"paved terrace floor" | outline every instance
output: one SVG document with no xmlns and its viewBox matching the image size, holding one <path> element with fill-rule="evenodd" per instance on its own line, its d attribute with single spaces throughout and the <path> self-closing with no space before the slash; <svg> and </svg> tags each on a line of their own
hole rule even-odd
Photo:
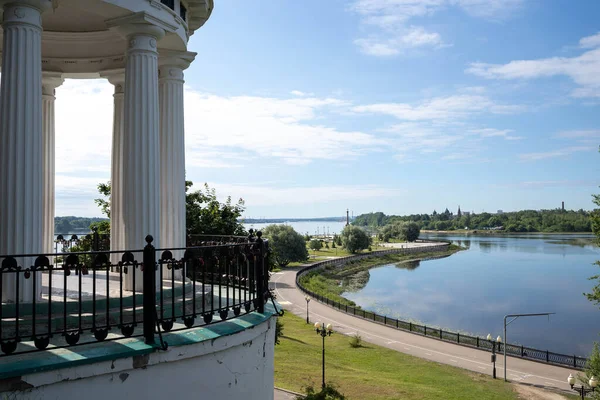
<svg viewBox="0 0 600 400">
<path fill-rule="evenodd" d="M 484 351 L 444 342 L 398 330 L 355 317 L 336 310 L 313 299 L 310 303 L 309 316 L 311 322 L 320 321 L 333 324 L 336 332 L 347 335 L 360 334 L 365 341 L 425 359 L 466 369 L 475 372 L 492 375 L 491 353 Z M 578 371 L 517 358 L 507 357 L 507 379 L 513 382 L 539 386 L 540 387 L 570 391 L 566 379 L 571 372 L 575 375 Z M 291 268 L 274 274 L 271 279 L 271 287 L 275 292 L 278 301 L 286 310 L 304 318 L 306 317 L 306 302 L 303 293 L 297 288 L 295 283 L 296 275 L 300 268 Z M 503 378 L 503 357 L 499 353 L 496 365 L 498 379 Z"/>
</svg>

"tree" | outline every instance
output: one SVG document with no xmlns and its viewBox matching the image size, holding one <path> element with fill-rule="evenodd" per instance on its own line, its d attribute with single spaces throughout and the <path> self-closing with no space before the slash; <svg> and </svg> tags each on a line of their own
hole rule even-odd
<svg viewBox="0 0 600 400">
<path fill-rule="evenodd" d="M 596 305 L 600 306 L 600 275 L 594 275 L 588 279 L 596 281 L 596 285 L 592 289 L 592 293 L 585 293 L 585 294 L 589 301 L 593 302 Z M 595 209 L 591 214 L 591 224 L 593 233 L 596 235 L 598 244 L 600 245 L 600 209 Z M 600 195 L 593 195 L 593 203 L 600 207 Z M 600 266 L 600 261 L 596 261 L 596 265 Z"/>
<path fill-rule="evenodd" d="M 194 192 L 187 193 L 193 184 L 191 181 L 186 181 L 186 222 L 188 234 L 234 235 L 239 236 L 244 236 L 248 234 L 243 225 L 239 220 L 245 210 L 245 205 L 244 200 L 240 198 L 236 203 L 232 203 L 230 195 L 223 204 L 218 201 L 215 188 L 211 188 L 205 183 L 204 188 Z"/>
<path fill-rule="evenodd" d="M 588 386 L 589 379 L 593 376 L 597 377 L 600 376 L 600 351 L 598 342 L 594 342 L 594 344 L 591 355 L 589 356 L 584 370 L 584 374 L 579 374 L 579 379 L 584 386 Z M 600 398 L 600 394 L 594 393 L 592 398 L 596 399 Z"/>
<path fill-rule="evenodd" d="M 285 267 L 291 262 L 297 262 L 306 260 L 308 257 L 308 253 L 303 235 L 296 232 L 291 226 L 283 225 L 268 225 L 263 231 L 264 236 L 268 238 L 270 248 L 273 252 L 275 260 L 280 267 Z"/>
<path fill-rule="evenodd" d="M 309 246 L 311 250 L 317 251 L 321 249 L 323 245 L 321 241 L 317 239 L 313 239 L 309 242 Z"/>
<path fill-rule="evenodd" d="M 111 182 L 109 181 L 106 183 L 102 183 L 98 184 L 97 188 L 100 194 L 104 196 L 104 198 L 99 198 L 94 200 L 95 202 L 100 208 L 103 214 L 110 218 L 110 206 L 111 186 Z"/>
<path fill-rule="evenodd" d="M 402 235 L 405 240 L 409 242 L 413 242 L 417 240 L 420 234 L 420 230 L 419 225 L 415 222 L 410 221 L 412 222 L 405 223 L 403 224 L 401 229 Z"/>
<path fill-rule="evenodd" d="M 194 183 L 190 181 L 186 181 L 186 218 L 187 232 L 190 234 L 201 234 L 245 236 L 247 233 L 242 223 L 239 221 L 245 209 L 245 204 L 243 199 L 239 199 L 236 203 L 232 203 L 231 197 L 228 197 L 224 203 L 220 203 L 217 199 L 216 190 L 205 184 L 203 189 L 193 192 L 188 192 Z M 98 191 L 104 198 L 95 199 L 96 204 L 99 206 L 104 214 L 110 217 L 110 206 L 111 186 L 110 182 L 98 184 Z M 101 229 L 105 230 L 107 226 L 99 226 L 99 230 Z"/>
<path fill-rule="evenodd" d="M 356 226 L 348 225 L 343 230 L 341 234 L 342 243 L 344 248 L 350 252 L 355 253 L 368 248 L 370 244 L 370 239 L 367 235 L 364 230 Z"/>
</svg>

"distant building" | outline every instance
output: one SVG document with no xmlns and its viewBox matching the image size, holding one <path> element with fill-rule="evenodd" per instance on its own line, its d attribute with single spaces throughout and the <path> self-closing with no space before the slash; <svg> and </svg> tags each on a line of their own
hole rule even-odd
<svg viewBox="0 0 600 400">
<path fill-rule="evenodd" d="M 497 210 L 497 214 L 503 214 L 504 213 L 503 210 Z"/>
</svg>

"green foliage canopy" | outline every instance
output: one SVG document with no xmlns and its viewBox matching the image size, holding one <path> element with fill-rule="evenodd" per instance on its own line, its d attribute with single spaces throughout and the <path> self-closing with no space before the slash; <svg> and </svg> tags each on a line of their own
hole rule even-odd
<svg viewBox="0 0 600 400">
<path fill-rule="evenodd" d="M 308 257 L 308 253 L 304 236 L 295 231 L 291 226 L 283 225 L 268 225 L 263 231 L 264 236 L 268 238 L 270 247 L 277 263 L 281 267 L 285 267 L 291 262 L 297 262 L 306 260 Z"/>
<path fill-rule="evenodd" d="M 245 236 L 247 233 L 242 223 L 239 221 L 245 209 L 244 199 L 239 199 L 235 204 L 229 196 L 224 203 L 218 201 L 215 189 L 205 184 L 204 188 L 193 192 L 188 192 L 194 183 L 186 180 L 186 217 L 187 233 L 193 234 L 228 235 Z M 110 207 L 111 183 L 107 182 L 98 184 L 98 191 L 103 197 L 94 200 L 106 216 L 110 218 Z M 92 222 L 104 222 L 98 226 L 100 233 L 107 232 L 110 228 L 109 222 L 98 219 Z M 70 232 L 66 227 L 72 228 L 73 222 L 69 222 L 69 227 L 65 221 L 56 227 L 58 232 Z M 91 228 L 89 221 L 86 226 L 80 229 Z"/>
<path fill-rule="evenodd" d="M 344 248 L 350 252 L 355 253 L 368 248 L 370 244 L 370 239 L 364 230 L 356 226 L 352 225 L 347 225 L 343 230 L 341 234 L 342 243 Z"/>
<path fill-rule="evenodd" d="M 233 203 L 229 195 L 224 203 L 218 201 L 215 188 L 211 188 L 205 183 L 204 188 L 194 192 L 188 192 L 193 184 L 191 181 L 186 181 L 186 220 L 188 234 L 231 235 L 244 236 L 248 234 L 241 222 L 239 221 L 245 209 L 245 204 L 244 200 L 240 198 L 237 202 Z"/>
<path fill-rule="evenodd" d="M 311 241 L 310 239 L 309 245 L 310 249 L 316 251 L 320 250 L 323 246 L 323 244 L 321 240 L 316 239 L 312 239 Z"/>
<path fill-rule="evenodd" d="M 592 232 L 591 219 L 593 212 L 582 210 L 564 210 L 560 209 L 544 210 L 527 210 L 494 214 L 483 212 L 478 214 L 461 212 L 460 216 L 454 214 L 446 209 L 442 214 L 435 211 L 431 214 L 416 214 L 400 216 L 394 215 L 386 215 L 380 212 L 359 215 L 352 223 L 357 226 L 377 228 L 396 223 L 413 221 L 417 223 L 421 230 L 434 230 L 479 229 L 502 228 L 506 231 L 513 232 Z"/>
<path fill-rule="evenodd" d="M 588 299 L 596 305 L 600 306 L 600 275 L 594 275 L 588 279 L 596 281 L 596 285 L 592 288 L 592 292 L 585 294 Z M 598 239 L 598 243 L 600 246 L 600 209 L 595 209 L 591 214 L 591 224 L 593 232 Z M 593 195 L 593 203 L 600 207 L 600 195 Z M 596 261 L 596 265 L 600 266 L 600 261 Z M 598 367 L 600 368 L 600 363 Z"/>
</svg>

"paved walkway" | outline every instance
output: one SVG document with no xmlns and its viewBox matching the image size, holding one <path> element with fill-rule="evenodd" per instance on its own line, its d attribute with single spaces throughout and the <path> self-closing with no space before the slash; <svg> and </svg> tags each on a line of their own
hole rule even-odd
<svg viewBox="0 0 600 400">
<path fill-rule="evenodd" d="M 294 400 L 298 397 L 297 396 L 288 392 L 282 390 L 276 389 L 274 391 L 274 400 Z"/>
<path fill-rule="evenodd" d="M 340 312 L 313 299 L 309 305 L 309 317 L 311 322 L 320 321 L 333 324 L 336 332 L 347 335 L 351 335 L 358 332 L 365 341 L 418 357 L 441 363 L 459 367 L 479 373 L 492 375 L 491 353 L 457 345 L 401 331 L 371 322 Z M 558 389 L 570 391 L 566 379 L 571 372 L 575 375 L 578 371 L 516 358 L 508 357 L 507 362 L 507 380 L 541 387 Z M 270 285 L 274 290 L 278 301 L 286 310 L 304 318 L 306 317 L 306 303 L 303 293 L 297 289 L 295 282 L 296 274 L 299 268 L 295 268 L 276 273 L 272 276 Z M 498 379 L 503 377 L 503 357 L 499 354 L 496 366 Z"/>
</svg>

